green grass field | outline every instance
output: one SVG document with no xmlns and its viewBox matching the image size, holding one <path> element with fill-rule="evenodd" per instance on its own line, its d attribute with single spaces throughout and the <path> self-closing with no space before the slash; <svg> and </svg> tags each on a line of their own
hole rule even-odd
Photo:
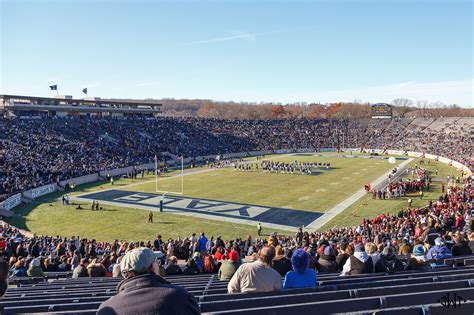
<svg viewBox="0 0 474 315">
<path fill-rule="evenodd" d="M 214 170 L 199 168 L 191 171 L 205 171 L 200 173 L 184 176 L 185 196 L 297 209 L 308 211 L 325 212 L 363 187 L 363 185 L 374 180 L 390 170 L 394 166 L 383 160 L 338 157 L 329 155 L 321 157 L 307 156 L 289 156 L 271 157 L 276 160 L 289 162 L 294 160 L 311 162 L 330 162 L 334 169 L 328 171 L 324 170 L 318 175 L 265 174 L 260 171 L 242 172 L 229 168 Z M 15 211 L 21 215 L 8 220 L 11 224 L 38 234 L 59 235 L 68 236 L 75 235 L 103 240 L 123 239 L 132 240 L 145 240 L 154 238 L 158 234 L 162 234 L 164 238 L 181 236 L 185 237 L 194 233 L 205 232 L 209 235 L 221 235 L 225 238 L 245 237 L 248 233 L 256 237 L 256 225 L 247 225 L 166 213 L 155 213 L 155 223 L 147 224 L 148 211 L 129 207 L 105 206 L 106 211 L 74 210 L 76 206 L 64 206 L 61 202 L 62 193 L 58 192 L 41 198 L 30 204 L 21 206 Z M 323 228 L 352 225 L 359 223 L 363 217 L 369 217 L 384 212 L 394 212 L 406 205 L 406 199 L 379 201 L 367 196 L 355 203 Z M 150 175 L 142 179 L 121 179 L 115 181 L 113 188 L 141 192 L 155 192 L 154 176 Z M 176 173 L 168 173 L 166 179 L 159 182 L 159 190 L 177 191 L 181 189 L 179 177 L 171 177 Z M 102 182 L 80 186 L 70 196 L 112 188 L 110 183 Z M 447 175 L 459 175 L 456 170 L 441 163 L 431 162 L 428 168 L 432 170 L 436 168 L 440 171 L 436 180 L 445 179 Z M 429 198 L 436 199 L 441 191 L 436 181 L 423 201 L 415 201 L 415 205 L 423 205 Z M 274 231 L 285 234 L 293 233 L 264 226 L 263 234 L 268 234 Z M 89 209 L 89 204 L 81 203 L 85 209 Z"/>
<path fill-rule="evenodd" d="M 296 160 L 304 162 L 330 162 L 333 169 L 321 169 L 321 175 L 313 175 L 264 173 L 256 170 L 249 172 L 237 171 L 233 168 L 218 169 L 185 177 L 185 196 L 269 206 L 321 212 L 325 212 L 360 189 L 364 184 L 376 179 L 394 167 L 386 161 L 378 161 L 357 158 L 298 156 L 277 157 L 274 161 L 290 162 Z M 160 181 L 158 185 L 159 190 L 181 191 L 181 179 L 176 177 Z M 126 190 L 152 193 L 156 191 L 155 181 L 125 188 Z"/>
</svg>

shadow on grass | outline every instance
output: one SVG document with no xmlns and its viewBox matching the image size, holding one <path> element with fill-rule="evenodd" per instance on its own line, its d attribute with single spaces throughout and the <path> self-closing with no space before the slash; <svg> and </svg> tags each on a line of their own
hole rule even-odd
<svg viewBox="0 0 474 315">
<path fill-rule="evenodd" d="M 51 207 L 56 202 L 64 195 L 68 194 L 77 193 L 87 192 L 87 190 L 92 188 L 96 188 L 102 185 L 108 184 L 108 181 L 100 181 L 81 185 L 76 187 L 74 191 L 70 190 L 60 191 L 49 194 L 39 198 L 27 204 L 23 204 L 17 207 L 13 210 L 15 214 L 12 218 L 5 218 L 6 222 L 18 228 L 30 231 L 26 223 L 27 216 L 38 206 L 42 204 L 49 204 Z M 81 203 L 81 206 L 84 206 L 88 208 L 77 210 L 78 211 L 82 211 L 87 210 L 91 211 L 89 205 L 85 203 Z M 118 211 L 114 209 L 108 210 L 98 210 L 101 211 Z M 78 205 L 73 203 L 69 206 L 74 207 L 72 206 Z"/>
</svg>

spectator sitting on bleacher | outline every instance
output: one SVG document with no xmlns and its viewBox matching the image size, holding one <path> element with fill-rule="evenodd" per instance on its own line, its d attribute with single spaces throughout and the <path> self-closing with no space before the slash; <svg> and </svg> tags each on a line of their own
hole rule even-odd
<svg viewBox="0 0 474 315">
<path fill-rule="evenodd" d="M 120 263 L 122 272 L 125 279 L 117 286 L 117 294 L 101 304 L 96 314 L 200 314 L 200 310 L 194 297 L 183 288 L 169 284 L 166 280 L 156 274 L 158 266 L 156 260 L 156 255 L 148 248 L 140 247 L 126 253 Z"/>
<path fill-rule="evenodd" d="M 354 248 L 353 244 L 348 243 L 345 239 L 340 243 L 339 250 L 339 254 L 336 258 L 336 262 L 338 266 L 338 270 L 342 272 L 343 267 L 345 264 L 348 258 L 354 254 Z"/>
<path fill-rule="evenodd" d="M 213 255 L 206 255 L 204 258 L 204 264 L 203 273 L 217 273 L 218 269 L 218 268 L 215 263 L 214 258 L 211 256 Z"/>
<path fill-rule="evenodd" d="M 224 247 L 218 247 L 216 251 L 214 257 L 215 255 L 216 260 L 218 260 L 218 261 L 226 259 L 225 251 Z"/>
<path fill-rule="evenodd" d="M 237 270 L 228 285 L 228 293 L 249 292 L 266 292 L 281 289 L 282 283 L 280 274 L 270 266 L 275 254 L 275 248 L 272 246 L 265 246 L 258 252 L 258 260 L 251 263 L 242 264 Z"/>
<path fill-rule="evenodd" d="M 338 270 L 338 266 L 336 262 L 335 250 L 330 246 L 324 246 L 324 245 L 320 248 L 322 248 L 322 252 L 319 256 L 319 258 L 316 263 L 316 268 L 318 272 L 337 272 Z"/>
<path fill-rule="evenodd" d="M 195 262 L 198 267 L 200 272 L 202 272 L 204 268 L 204 261 L 202 257 L 200 252 L 198 250 L 196 253 L 195 251 L 192 257 L 192 258 Z"/>
<path fill-rule="evenodd" d="M 405 237 L 402 241 L 402 245 L 399 248 L 398 255 L 407 255 L 411 254 L 413 250 L 413 247 L 410 243 L 409 245 L 409 240 L 406 238 Z"/>
<path fill-rule="evenodd" d="M 364 248 L 367 254 L 372 258 L 374 269 L 375 271 L 375 267 L 377 263 L 380 258 L 380 254 L 377 250 L 377 246 L 373 243 L 371 242 L 369 242 L 364 245 Z"/>
<path fill-rule="evenodd" d="M 185 267 L 183 271 L 184 274 L 189 275 L 195 275 L 200 273 L 199 267 L 198 266 L 193 258 L 189 258 Z"/>
<path fill-rule="evenodd" d="M 231 250 L 229 254 L 229 256 L 228 260 L 223 260 L 220 267 L 218 272 L 218 276 L 221 281 L 229 281 L 235 273 L 239 266 L 239 254 L 236 250 Z"/>
<path fill-rule="evenodd" d="M 41 266 L 41 262 L 39 258 L 34 258 L 30 263 L 29 267 L 27 271 L 27 275 L 30 277 L 42 277 L 44 274 L 42 268 L 39 266 Z"/>
<path fill-rule="evenodd" d="M 397 257 L 395 248 L 391 246 L 386 246 L 383 250 L 381 254 L 379 259 L 376 264 L 375 269 L 376 272 L 387 272 L 391 273 L 404 270 L 404 267 L 402 263 Z"/>
<path fill-rule="evenodd" d="M 290 260 L 285 256 L 285 252 L 282 246 L 278 245 L 275 249 L 276 251 L 276 255 L 271 264 L 272 268 L 274 268 L 281 276 L 285 276 L 287 272 L 291 271 L 292 269 L 292 265 Z"/>
<path fill-rule="evenodd" d="M 98 263 L 96 259 L 93 259 L 89 265 L 88 264 L 87 269 L 89 277 L 105 277 L 107 272 L 105 268 L 102 264 Z"/>
<path fill-rule="evenodd" d="M 57 263 L 56 258 L 48 258 L 44 260 L 44 264 L 46 269 L 45 271 L 50 272 L 58 272 L 59 270 L 58 264 Z"/>
<path fill-rule="evenodd" d="M 450 250 L 446 247 L 445 242 L 441 237 L 439 237 L 435 239 L 435 246 L 431 247 L 428 252 L 426 256 L 428 260 L 435 259 L 439 259 L 448 258 L 452 257 L 452 254 Z"/>
<path fill-rule="evenodd" d="M 72 279 L 73 278 L 88 277 L 88 273 L 87 269 L 88 259 L 84 258 L 83 257 L 80 261 L 80 263 L 73 271 Z"/>
<path fill-rule="evenodd" d="M 372 258 L 365 252 L 363 244 L 360 243 L 355 246 L 355 250 L 354 255 L 350 256 L 347 260 L 340 275 L 352 275 L 357 274 L 374 273 L 374 264 Z"/>
<path fill-rule="evenodd" d="M 72 257 L 68 257 L 65 255 L 61 257 L 61 262 L 58 267 L 60 269 L 58 270 L 63 272 L 67 271 L 71 271 L 72 264 L 71 266 Z"/>
<path fill-rule="evenodd" d="M 25 260 L 24 258 L 20 258 L 15 264 L 12 270 L 12 277 L 26 277 L 27 275 L 27 269 L 25 265 Z"/>
<path fill-rule="evenodd" d="M 122 277 L 121 271 L 120 268 L 120 263 L 123 256 L 119 256 L 121 257 L 118 257 L 116 263 L 112 265 L 111 264 L 112 272 L 112 277 Z"/>
<path fill-rule="evenodd" d="M 469 232 L 468 240 L 468 242 L 469 240 L 468 245 L 473 253 L 474 253 L 474 232 L 473 230 L 470 234 Z M 474 218 L 472 220 L 474 223 Z"/>
<path fill-rule="evenodd" d="M 309 254 L 302 249 L 297 249 L 293 254 L 291 259 L 293 268 L 293 271 L 290 271 L 287 273 L 283 282 L 283 288 L 287 289 L 290 288 L 317 287 L 317 278 L 316 273 L 314 269 L 309 269 Z"/>
<path fill-rule="evenodd" d="M 171 256 L 169 259 L 167 268 L 165 269 L 166 273 L 166 275 L 179 275 L 183 273 L 181 268 L 178 265 L 178 260 L 176 256 Z"/>
<path fill-rule="evenodd" d="M 430 269 L 430 266 L 425 256 L 426 251 L 425 247 L 421 244 L 419 244 L 414 247 L 412 255 L 408 262 L 407 268 L 405 269 L 410 270 L 426 270 Z"/>
<path fill-rule="evenodd" d="M 458 256 L 471 255 L 472 251 L 468 244 L 465 240 L 463 234 L 459 233 L 453 238 L 455 243 L 452 248 L 452 252 L 453 256 Z"/>
</svg>

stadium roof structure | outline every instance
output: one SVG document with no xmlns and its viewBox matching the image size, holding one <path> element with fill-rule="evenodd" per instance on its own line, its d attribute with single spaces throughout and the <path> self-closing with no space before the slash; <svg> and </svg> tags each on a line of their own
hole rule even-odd
<svg viewBox="0 0 474 315">
<path fill-rule="evenodd" d="M 27 112 L 32 113 L 44 112 L 51 116 L 63 116 L 89 114 L 104 116 L 144 115 L 151 115 L 161 113 L 161 108 L 162 104 L 152 101 L 125 100 L 113 99 L 88 98 L 80 99 L 74 99 L 70 96 L 42 97 L 14 95 L 6 95 L 0 95 L 0 112 L 17 115 Z"/>
</svg>

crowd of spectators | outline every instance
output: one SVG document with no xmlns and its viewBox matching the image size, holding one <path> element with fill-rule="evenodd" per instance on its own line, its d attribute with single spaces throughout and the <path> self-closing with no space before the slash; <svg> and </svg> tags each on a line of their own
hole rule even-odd
<svg viewBox="0 0 474 315">
<path fill-rule="evenodd" d="M 408 270 L 428 270 L 436 267 L 436 260 L 474 254 L 474 177 L 468 177 L 458 187 L 452 186 L 435 202 L 430 201 L 422 208 L 407 208 L 394 215 L 383 214 L 371 219 L 365 219 L 357 226 L 332 229 L 320 232 L 306 231 L 302 228 L 293 236 L 272 234 L 267 237 L 255 239 L 250 237 L 224 241 L 221 236 L 207 238 L 205 234 L 166 240 L 159 234 L 154 240 L 135 242 L 122 241 L 104 242 L 77 237 L 25 236 L 17 229 L 4 223 L 0 224 L 0 295 L 5 293 L 7 275 L 18 277 L 41 277 L 46 272 L 72 271 L 72 278 L 110 276 L 123 278 L 118 287 L 117 294 L 103 303 L 98 310 L 99 315 L 130 311 L 131 306 L 144 312 L 159 308 L 175 313 L 188 313 L 199 314 L 197 303 L 193 296 L 182 288 L 170 284 L 164 277 L 168 275 L 211 273 L 217 273 L 220 280 L 229 281 L 227 287 L 228 293 L 249 292 L 264 292 L 288 288 L 317 287 L 317 273 L 340 273 L 341 276 L 381 272 L 392 273 Z M 185 261 L 185 265 L 178 265 L 179 260 Z"/>
<path fill-rule="evenodd" d="M 257 257 L 260 250 L 266 246 L 275 246 L 275 258 L 271 264 L 283 276 L 292 269 L 291 257 L 296 253 L 297 249 L 303 249 L 309 256 L 309 267 L 320 272 L 340 272 L 344 274 L 353 273 L 360 261 L 367 261 L 367 255 L 373 258 L 372 270 L 397 269 L 403 268 L 392 258 L 398 255 L 424 256 L 425 260 L 469 254 L 474 250 L 474 181 L 472 177 L 465 179 L 460 187 L 452 187 L 435 202 L 430 201 L 422 208 L 407 208 L 391 215 L 383 214 L 371 219 L 363 219 L 358 226 L 331 229 L 323 232 L 300 231 L 293 236 L 288 236 L 272 234 L 267 238 L 254 239 L 250 236 L 231 240 L 223 240 L 221 236 L 207 238 L 205 234 L 166 240 L 159 235 L 153 240 L 134 242 L 116 240 L 112 242 L 99 242 L 74 236 L 70 238 L 46 236 L 25 237 L 16 228 L 3 224 L 1 229 L 0 248 L 9 265 L 12 274 L 17 276 L 36 275 L 49 271 L 73 271 L 75 276 L 91 276 L 120 275 L 119 265 L 121 257 L 126 253 L 138 247 L 146 247 L 160 253 L 160 260 L 163 274 L 219 272 L 221 277 L 228 279 L 245 257 Z M 178 260 L 185 261 L 186 265 L 182 271 L 177 265 Z M 218 269 L 223 261 L 229 261 L 222 270 Z M 411 268 L 409 264 L 402 269 Z"/>
<path fill-rule="evenodd" d="M 314 148 L 327 147 L 337 147 L 339 139 L 333 131 L 337 129 L 355 130 L 347 120 L 309 120 L 305 119 L 285 120 L 228 120 L 193 118 L 169 118 L 165 117 L 122 119 L 78 117 L 74 118 L 10 119 L 0 118 L 0 201 L 11 194 L 50 183 L 117 168 L 153 162 L 154 156 L 164 159 L 176 156 L 192 157 L 251 151 L 310 147 Z M 347 145 L 355 145 L 348 136 Z"/>
<path fill-rule="evenodd" d="M 119 119 L 105 118 L 76 117 L 71 118 L 13 119 L 0 118 L 0 202 L 12 194 L 50 183 L 117 168 L 153 162 L 155 154 L 161 159 L 178 156 L 191 157 L 263 150 L 306 148 L 368 148 L 372 147 L 398 149 L 418 149 L 423 152 L 437 154 L 469 163 L 470 155 L 474 150 L 469 128 L 460 126 L 458 132 L 444 133 L 421 131 L 417 138 L 413 138 L 410 133 L 409 124 L 404 120 L 385 121 L 361 119 L 286 119 L 264 120 L 232 120 L 197 118 L 172 118 L 168 117 Z M 424 146 L 418 146 L 421 140 Z"/>
</svg>

